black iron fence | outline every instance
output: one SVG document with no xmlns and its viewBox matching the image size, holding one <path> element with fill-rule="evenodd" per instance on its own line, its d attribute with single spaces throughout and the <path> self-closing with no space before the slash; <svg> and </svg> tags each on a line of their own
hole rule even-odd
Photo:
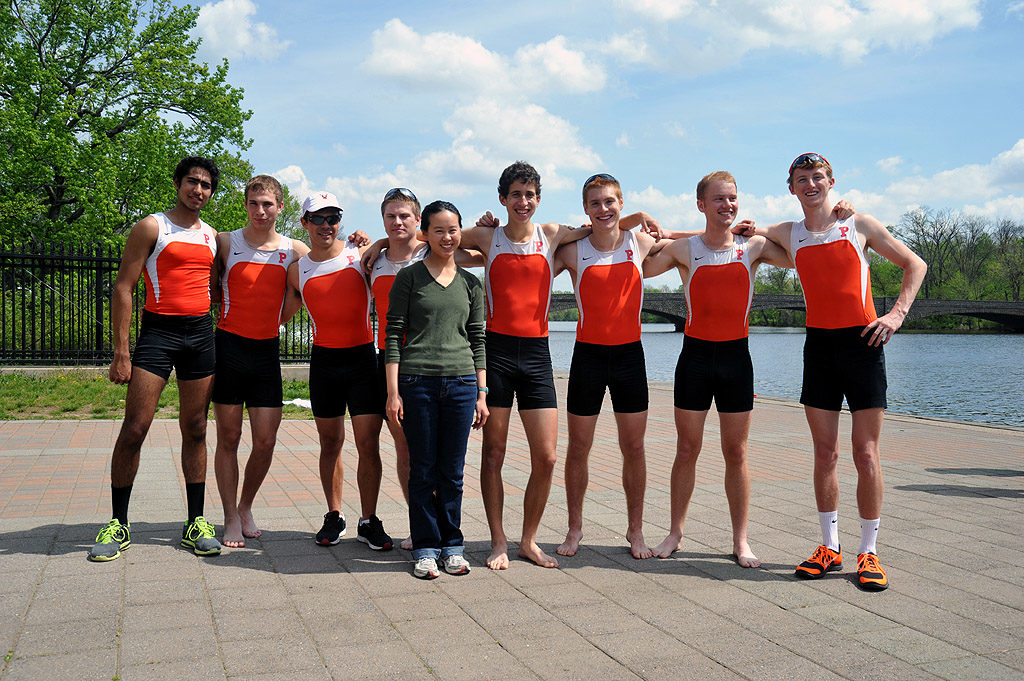
<svg viewBox="0 0 1024 681">
<path fill-rule="evenodd" d="M 109 363 L 113 357 L 113 341 L 110 313 L 111 295 L 121 256 L 120 248 L 115 247 L 50 244 L 40 246 L 0 244 L 0 284 L 2 288 L 2 305 L 0 309 L 0 364 L 64 365 Z M 284 362 L 303 362 L 308 360 L 312 339 L 311 321 L 303 308 L 281 332 L 281 357 Z M 145 300 L 144 283 L 140 281 L 134 296 L 130 337 L 133 348 L 140 321 L 140 310 Z"/>
</svg>

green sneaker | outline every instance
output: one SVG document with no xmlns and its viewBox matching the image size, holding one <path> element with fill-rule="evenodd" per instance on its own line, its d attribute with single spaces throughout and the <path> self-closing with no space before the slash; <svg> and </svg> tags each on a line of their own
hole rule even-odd
<svg viewBox="0 0 1024 681">
<path fill-rule="evenodd" d="M 114 518 L 98 532 L 94 545 L 88 554 L 88 560 L 96 562 L 105 562 L 115 560 L 121 555 L 121 551 L 130 547 L 130 524 L 122 525 L 118 519 Z"/>
<path fill-rule="evenodd" d="M 220 542 L 215 538 L 215 527 L 200 515 L 190 523 L 186 523 L 183 529 L 181 545 L 192 549 L 195 554 L 200 556 L 219 555 L 222 549 Z"/>
</svg>

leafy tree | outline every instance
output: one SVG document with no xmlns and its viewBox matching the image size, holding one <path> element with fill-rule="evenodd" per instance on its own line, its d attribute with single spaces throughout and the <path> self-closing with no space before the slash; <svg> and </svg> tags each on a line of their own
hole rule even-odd
<svg viewBox="0 0 1024 681">
<path fill-rule="evenodd" d="M 171 177 L 175 163 L 185 155 L 198 154 L 214 157 L 222 167 L 222 187 L 204 215 L 216 228 L 219 209 L 236 206 L 225 215 L 233 224 L 245 219 L 241 199 L 231 195 L 251 174 L 252 168 L 237 154 L 251 145 L 242 128 L 252 113 L 241 108 L 243 91 L 227 83 L 227 60 L 213 68 L 196 60 L 197 41 L 188 37 L 199 13 L 193 6 L 175 7 L 167 0 L 8 0 L 0 6 L 0 96 L 0 239 L 42 242 L 57 239 L 117 241 L 142 215 L 168 207 L 175 200 Z"/>
<path fill-rule="evenodd" d="M 1007 300 L 1019 301 L 1024 293 L 1024 224 L 1005 219 L 998 222 L 993 233 L 995 269 L 996 275 L 1005 285 L 1003 298 Z"/>
<path fill-rule="evenodd" d="M 901 239 L 929 265 L 921 289 L 922 296 L 927 298 L 939 297 L 942 288 L 955 273 L 953 258 L 957 245 L 957 238 L 961 225 L 961 216 L 949 211 L 941 211 L 937 213 L 925 207 L 907 212 L 902 216 L 895 232 L 896 236 Z"/>
</svg>

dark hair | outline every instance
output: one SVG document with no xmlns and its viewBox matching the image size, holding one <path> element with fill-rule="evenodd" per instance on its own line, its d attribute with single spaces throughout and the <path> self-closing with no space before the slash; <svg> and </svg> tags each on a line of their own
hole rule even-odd
<svg viewBox="0 0 1024 681">
<path fill-rule="evenodd" d="M 459 227 L 462 228 L 462 219 L 460 213 L 454 204 L 446 201 L 433 201 L 422 210 L 420 231 L 426 232 L 429 228 L 431 216 L 446 211 L 453 213 L 457 216 Z"/>
<path fill-rule="evenodd" d="M 197 167 L 205 170 L 209 173 L 211 180 L 211 193 L 215 193 L 218 187 L 220 171 L 215 162 L 211 159 L 199 156 L 191 156 L 183 159 L 176 166 L 173 179 L 175 184 L 178 186 L 190 170 Z"/>
<path fill-rule="evenodd" d="M 516 181 L 520 181 L 526 184 L 534 184 L 537 196 L 540 197 L 541 191 L 541 185 L 539 173 L 533 166 L 523 161 L 517 161 L 503 170 L 499 179 L 498 192 L 500 197 L 505 198 L 510 190 L 511 185 Z"/>
</svg>

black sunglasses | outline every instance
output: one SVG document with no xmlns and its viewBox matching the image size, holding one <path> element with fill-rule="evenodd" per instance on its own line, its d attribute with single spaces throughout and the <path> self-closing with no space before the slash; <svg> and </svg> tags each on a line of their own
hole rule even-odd
<svg viewBox="0 0 1024 681">
<path fill-rule="evenodd" d="M 326 222 L 329 226 L 334 226 L 340 223 L 341 219 L 341 214 L 336 214 L 324 216 L 322 215 L 311 215 L 306 218 L 316 226 L 321 226 Z"/>
<path fill-rule="evenodd" d="M 797 157 L 792 163 L 789 170 L 791 174 L 796 166 L 806 163 L 823 163 L 831 169 L 831 164 L 822 155 L 815 153 L 806 153 Z"/>
<path fill-rule="evenodd" d="M 607 173 L 598 173 L 591 176 L 584 182 L 583 186 L 584 190 L 589 184 L 598 179 L 614 182 L 618 184 L 617 179 L 613 176 Z"/>
<path fill-rule="evenodd" d="M 419 201 L 412 191 L 403 187 L 397 187 L 391 189 L 385 194 L 384 199 L 386 201 L 397 195 L 417 201 Z"/>
</svg>

